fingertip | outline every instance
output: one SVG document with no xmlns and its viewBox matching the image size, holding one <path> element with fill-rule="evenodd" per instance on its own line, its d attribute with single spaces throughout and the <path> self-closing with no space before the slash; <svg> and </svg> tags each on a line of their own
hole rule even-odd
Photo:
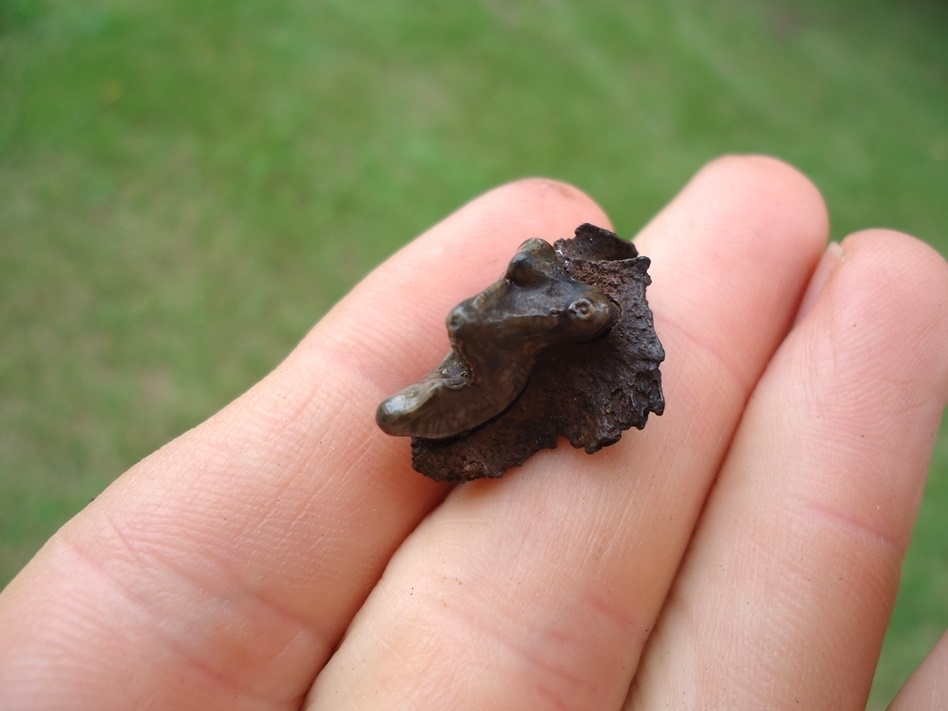
<svg viewBox="0 0 948 711">
<path fill-rule="evenodd" d="M 654 280 L 657 286 L 663 265 L 674 262 L 676 273 L 665 280 L 674 282 L 684 269 L 700 284 L 699 299 L 707 289 L 720 285 L 722 273 L 744 271 L 761 274 L 766 279 L 808 277 L 822 252 L 829 233 L 829 220 L 826 205 L 818 189 L 806 176 L 789 164 L 771 157 L 730 155 L 712 161 L 699 170 L 668 207 L 643 229 L 637 242 L 643 253 L 653 256 Z"/>
<path fill-rule="evenodd" d="M 944 312 L 945 302 L 948 297 L 948 263 L 942 255 L 930 245 L 915 237 L 897 230 L 882 228 L 873 228 L 854 233 L 841 241 L 845 260 L 866 257 L 873 260 L 880 279 L 918 285 L 920 292 L 930 296 L 934 307 L 941 306 L 942 318 L 948 318 Z"/>
<path fill-rule="evenodd" d="M 691 189 L 706 191 L 710 188 L 713 194 L 710 198 L 720 205 L 719 211 L 730 218 L 742 208 L 745 215 L 752 220 L 761 210 L 780 224 L 791 221 L 794 228 L 793 233 L 799 239 L 810 238 L 808 243 L 799 245 L 801 249 L 821 249 L 829 230 L 829 214 L 824 198 L 814 183 L 801 171 L 787 162 L 765 155 L 740 155 L 732 154 L 717 158 L 704 166 L 694 177 L 686 190 Z M 728 185 L 727 191 L 720 191 L 720 185 Z"/>
<path fill-rule="evenodd" d="M 421 376 L 441 358 L 448 347 L 444 323 L 446 313 L 460 301 L 480 291 L 501 277 L 516 248 L 528 238 L 539 237 L 549 242 L 572 236 L 577 226 L 587 221 L 607 228 L 611 224 L 607 215 L 591 197 L 572 185 L 548 178 L 530 177 L 503 184 L 469 202 L 398 251 L 362 281 L 341 303 L 336 306 L 301 344 L 300 354 L 314 347 L 332 354 L 378 381 L 384 391 Z"/>
<path fill-rule="evenodd" d="M 824 288 L 835 319 L 854 328 L 859 324 L 885 323 L 885 337 L 890 346 L 902 351 L 907 372 L 925 372 L 926 392 L 937 392 L 942 408 L 948 401 L 948 362 L 943 358 L 944 346 L 948 341 L 948 262 L 932 247 L 919 239 L 895 230 L 877 228 L 857 232 L 844 239 L 840 246 L 841 258 Z"/>
<path fill-rule="evenodd" d="M 762 156 L 725 156 L 705 165 L 664 211 L 645 227 L 635 244 L 652 259 L 649 299 L 660 335 L 676 329 L 686 331 L 690 340 L 699 344 L 722 360 L 744 385 L 754 383 L 759 376 L 758 365 L 765 362 L 790 328 L 807 284 L 818 261 L 828 235 L 828 221 L 825 204 L 818 190 L 802 173 L 782 161 Z"/>
<path fill-rule="evenodd" d="M 540 176 L 533 176 L 515 180 L 497 187 L 467 205 L 484 202 L 476 208 L 481 209 L 497 206 L 502 214 L 512 207 L 523 214 L 517 216 L 528 220 L 522 227 L 529 232 L 530 226 L 529 219 L 534 221 L 537 232 L 541 232 L 549 228 L 550 219 L 556 219 L 560 216 L 573 221 L 575 215 L 581 215 L 588 221 L 611 230 L 611 221 L 601 206 L 589 195 L 577 187 L 567 182 Z"/>
<path fill-rule="evenodd" d="M 439 256 L 450 250 L 457 262 L 465 262 L 464 273 L 488 271 L 492 282 L 498 276 L 494 273 L 505 265 L 516 249 L 526 239 L 538 237 L 550 242 L 560 238 L 571 237 L 576 227 L 586 221 L 611 229 L 611 222 L 602 207 L 582 190 L 568 183 L 544 177 L 527 177 L 497 186 L 467 203 L 401 249 L 382 267 L 399 272 L 416 270 L 428 259 Z"/>
</svg>

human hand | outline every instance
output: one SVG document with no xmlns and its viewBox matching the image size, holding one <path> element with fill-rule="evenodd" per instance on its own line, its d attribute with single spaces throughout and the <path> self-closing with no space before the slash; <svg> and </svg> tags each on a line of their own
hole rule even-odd
<svg viewBox="0 0 948 711">
<path fill-rule="evenodd" d="M 453 305 L 495 280 L 520 242 L 529 237 L 560 238 L 585 220 L 608 227 L 608 220 L 589 199 L 568 186 L 533 179 L 499 188 L 464 207 L 387 261 L 324 318 L 279 368 L 230 406 L 138 464 L 60 530 L 0 596 L 0 709 L 291 709 L 377 709 L 863 708 L 868 693 L 948 390 L 948 266 L 936 252 L 909 237 L 881 231 L 864 232 L 823 253 L 828 227 L 823 201 L 808 181 L 781 163 L 765 158 L 727 158 L 709 165 L 637 238 L 637 245 L 652 261 L 649 300 L 668 358 L 663 366 L 666 414 L 591 457 L 566 445 L 538 454 L 502 479 L 446 488 L 411 471 L 407 440 L 388 437 L 375 427 L 372 413 L 381 399 L 427 371 L 447 350 L 442 317 Z M 943 708 L 948 702 L 948 638 L 943 640 L 893 705 L 897 708 Z"/>
</svg>

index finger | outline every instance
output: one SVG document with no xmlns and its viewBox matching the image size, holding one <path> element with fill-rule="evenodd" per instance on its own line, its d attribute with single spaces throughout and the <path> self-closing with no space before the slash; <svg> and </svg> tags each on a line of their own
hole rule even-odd
<svg viewBox="0 0 948 711">
<path fill-rule="evenodd" d="M 395 549 L 447 490 L 411 471 L 406 442 L 380 436 L 372 415 L 381 398 L 426 371 L 448 348 L 442 320 L 449 307 L 495 280 L 517 245 L 528 237 L 559 238 L 586 221 L 605 224 L 603 212 L 578 190 L 551 181 L 527 180 L 501 187 L 466 206 L 395 255 L 338 304 L 274 372 L 227 408 L 134 467 L 49 542 L 0 598 L 0 700 L 29 698 L 36 708 L 54 698 L 69 698 L 73 707 L 127 708 L 143 697 L 163 708 L 201 698 L 208 709 L 220 703 L 234 709 L 235 692 L 249 704 L 300 700 Z"/>
</svg>

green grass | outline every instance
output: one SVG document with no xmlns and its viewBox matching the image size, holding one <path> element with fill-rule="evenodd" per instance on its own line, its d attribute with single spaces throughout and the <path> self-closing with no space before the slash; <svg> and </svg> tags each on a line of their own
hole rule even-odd
<svg viewBox="0 0 948 711">
<path fill-rule="evenodd" d="M 846 2 L 652 1 L 633 3 L 485 0 L 481 3 L 205 0 L 55 2 L 51 0 L 4 0 L 0 7 L 0 582 L 5 583 L 51 533 L 131 463 L 225 404 L 271 368 L 338 297 L 385 256 L 456 206 L 497 183 L 532 173 L 573 181 L 603 203 L 622 234 L 633 234 L 702 163 L 723 152 L 768 152 L 797 164 L 819 184 L 830 203 L 835 237 L 865 226 L 887 225 L 915 233 L 948 253 L 948 42 L 948 8 L 935 0 Z M 948 507 L 948 430 L 942 429 L 920 520 L 873 696 L 873 708 L 881 707 L 948 624 L 948 543 L 941 522 Z"/>
</svg>

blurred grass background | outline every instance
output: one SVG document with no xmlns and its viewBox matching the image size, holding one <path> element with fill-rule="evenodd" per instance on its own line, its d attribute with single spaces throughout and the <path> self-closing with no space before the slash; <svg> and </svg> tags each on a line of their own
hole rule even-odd
<svg viewBox="0 0 948 711">
<path fill-rule="evenodd" d="M 765 152 L 785 158 L 807 172 L 825 192 L 836 238 L 861 227 L 883 225 L 913 232 L 948 253 L 948 6 L 939 1 L 646 0 L 637 3 L 485 0 L 467 3 L 382 0 L 137 0 L 0 0 L 0 586 L 6 583 L 53 531 L 133 462 L 218 409 L 273 367 L 333 302 L 387 255 L 460 204 L 500 182 L 537 173 L 566 180 L 589 192 L 610 212 L 620 233 L 630 237 L 704 162 L 724 152 Z M 942 523 L 948 507 L 948 430 L 944 426 L 870 707 L 881 709 L 948 624 L 948 540 Z"/>
</svg>

